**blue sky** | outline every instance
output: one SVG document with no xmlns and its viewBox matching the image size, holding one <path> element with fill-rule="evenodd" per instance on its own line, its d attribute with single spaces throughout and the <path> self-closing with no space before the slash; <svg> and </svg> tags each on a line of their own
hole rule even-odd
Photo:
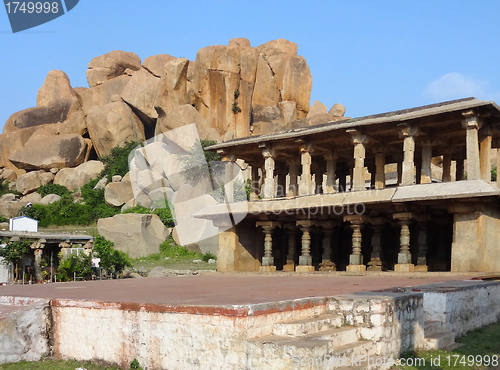
<svg viewBox="0 0 500 370">
<path fill-rule="evenodd" d="M 496 0 L 468 1 L 447 0 L 433 1 L 280 1 L 181 1 L 81 0 L 70 13 L 43 25 L 14 35 L 11 31 L 6 12 L 0 9 L 0 82 L 0 126 L 15 112 L 36 105 L 37 92 L 50 69 L 59 69 L 67 72 L 73 87 L 87 86 L 85 71 L 92 58 L 116 49 L 134 52 L 143 60 L 149 56 L 162 53 L 194 60 L 198 49 L 210 45 L 225 44 L 233 37 L 248 37 L 253 47 L 280 37 L 298 43 L 298 53 L 307 59 L 313 78 L 312 102 L 317 99 L 329 107 L 338 102 L 347 108 L 346 116 L 355 117 L 422 105 L 469 96 L 500 102 L 500 50 L 499 46 L 500 28 L 500 2 Z"/>
</svg>

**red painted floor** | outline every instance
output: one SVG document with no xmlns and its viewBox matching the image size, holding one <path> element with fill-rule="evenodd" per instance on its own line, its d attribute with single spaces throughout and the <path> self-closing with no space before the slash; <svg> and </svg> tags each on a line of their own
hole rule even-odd
<svg viewBox="0 0 500 370">
<path fill-rule="evenodd" d="M 296 275 L 298 276 L 221 274 L 186 276 L 98 281 L 29 285 L 20 285 L 0 286 L 0 296 L 7 296 L 86 300 L 112 302 L 128 302 L 172 305 L 237 305 L 272 302 L 298 298 L 331 296 L 341 294 L 371 291 L 399 287 L 407 287 L 459 280 L 470 280 L 471 276 L 430 276 L 423 274 L 419 276 L 346 276 L 324 275 Z"/>
</svg>

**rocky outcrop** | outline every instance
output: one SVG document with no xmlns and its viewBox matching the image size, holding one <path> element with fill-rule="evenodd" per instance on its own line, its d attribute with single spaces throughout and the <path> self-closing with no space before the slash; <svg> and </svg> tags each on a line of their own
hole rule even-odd
<svg viewBox="0 0 500 370">
<path fill-rule="evenodd" d="M 62 100 L 77 100 L 76 95 L 71 86 L 68 76 L 63 71 L 55 70 L 51 70 L 48 74 L 42 87 L 39 89 L 37 97 L 37 106 L 42 107 L 51 106 Z"/>
<path fill-rule="evenodd" d="M 169 237 L 170 233 L 161 221 L 158 216 L 151 214 L 120 214 L 112 217 L 99 220 L 97 226 L 99 234 L 114 243 L 115 248 L 127 253 L 133 258 L 142 257 L 159 252 L 159 245 Z"/>
<path fill-rule="evenodd" d="M 124 74 L 124 72 L 128 69 L 135 71 L 139 70 L 141 66 L 141 60 L 135 53 L 114 50 L 109 53 L 96 57 L 89 63 L 87 73 L 87 79 L 88 83 L 91 88 L 113 78 Z"/>
<path fill-rule="evenodd" d="M 38 136 L 33 136 L 27 141 L 25 146 L 14 151 L 10 154 L 9 159 L 16 167 L 28 170 L 35 170 L 39 169 L 48 170 L 52 168 L 57 168 L 74 167 L 80 165 L 84 161 L 87 150 L 87 145 L 82 137 L 77 134 L 68 134 L 64 135 Z"/>
<path fill-rule="evenodd" d="M 110 205 L 120 207 L 129 201 L 134 198 L 134 193 L 130 182 L 113 182 L 106 185 L 105 190 L 105 202 Z"/>
<path fill-rule="evenodd" d="M 87 116 L 87 121 L 88 131 L 93 143 L 95 149 L 99 157 L 104 156 L 109 154 L 112 148 L 123 144 L 128 141 L 134 141 L 141 142 L 145 140 L 144 127 L 141 121 L 125 103 L 117 101 L 105 105 L 101 107 L 95 107 L 90 110 Z"/>
<path fill-rule="evenodd" d="M 154 105 L 159 117 L 162 117 L 170 112 L 174 108 L 188 103 L 187 90 L 187 74 L 189 61 L 183 58 L 169 60 L 164 66 L 164 70 L 159 83 L 156 99 Z"/>
<path fill-rule="evenodd" d="M 64 186 L 71 191 L 78 189 L 88 182 L 97 178 L 104 168 L 104 164 L 99 161 L 89 161 L 80 165 L 75 168 L 66 168 L 62 169 L 56 174 L 53 183 Z"/>
<path fill-rule="evenodd" d="M 42 180 L 40 175 L 45 173 L 45 171 L 35 171 L 24 174 L 18 177 L 16 181 L 16 190 L 22 194 L 25 195 L 36 190 L 44 184 Z"/>
</svg>

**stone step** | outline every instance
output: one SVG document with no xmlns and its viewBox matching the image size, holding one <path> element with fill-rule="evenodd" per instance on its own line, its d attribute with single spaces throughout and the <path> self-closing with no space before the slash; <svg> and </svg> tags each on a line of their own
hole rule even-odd
<svg viewBox="0 0 500 370">
<path fill-rule="evenodd" d="M 424 332 L 425 336 L 429 336 L 435 334 L 443 332 L 442 326 L 442 322 L 440 321 L 425 321 L 424 324 Z"/>
<path fill-rule="evenodd" d="M 333 347 L 337 347 L 347 345 L 358 341 L 357 328 L 350 326 L 322 331 L 315 334 L 308 335 L 307 338 L 315 339 L 328 340 Z"/>
<path fill-rule="evenodd" d="M 318 317 L 299 320 L 276 324 L 274 324 L 272 334 L 278 336 L 288 336 L 292 337 L 303 336 L 340 327 L 343 325 L 343 320 L 339 315 L 331 314 L 327 314 L 323 315 L 319 315 Z"/>
<path fill-rule="evenodd" d="M 337 346 L 333 348 L 332 356 L 338 358 L 342 358 L 344 357 L 349 358 L 354 357 L 352 358 L 357 358 L 360 356 L 367 356 L 370 352 L 374 345 L 371 341 L 359 341 L 341 346 Z"/>
<path fill-rule="evenodd" d="M 452 345 L 455 343 L 455 336 L 453 332 L 440 332 L 442 333 L 437 333 L 429 336 L 425 336 L 426 348 L 428 350 L 432 350 L 443 349 Z"/>
</svg>

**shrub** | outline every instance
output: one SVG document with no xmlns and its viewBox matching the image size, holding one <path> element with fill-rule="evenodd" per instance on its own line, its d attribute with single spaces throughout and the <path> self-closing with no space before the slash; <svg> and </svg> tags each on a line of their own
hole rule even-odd
<svg viewBox="0 0 500 370">
<path fill-rule="evenodd" d="M 129 165 L 128 160 L 130 153 L 140 144 L 133 141 L 127 141 L 123 146 L 119 146 L 112 148 L 109 155 L 101 157 L 100 159 L 104 164 L 104 168 L 102 172 L 100 177 L 106 176 L 109 182 L 110 180 L 111 182 L 112 176 L 117 175 L 123 176 L 129 172 Z"/>
<path fill-rule="evenodd" d="M 29 251 L 30 242 L 25 240 L 15 241 L 11 241 L 6 238 L 1 242 L 6 245 L 2 248 L 0 248 L 0 255 L 3 259 L 2 263 L 7 265 L 12 263 L 14 268 L 14 280 L 18 280 L 20 276 L 19 271 L 19 265 L 25 253 Z"/>
<path fill-rule="evenodd" d="M 37 193 L 38 193 L 43 197 L 50 194 L 56 194 L 60 196 L 64 196 L 65 195 L 70 194 L 70 191 L 65 187 L 61 185 L 52 183 L 48 183 L 50 184 L 43 185 L 39 188 L 37 189 Z"/>
<path fill-rule="evenodd" d="M 126 253 L 117 250 L 113 248 L 114 243 L 108 240 L 101 236 L 97 236 L 94 240 L 94 252 L 97 257 L 101 259 L 100 263 L 100 267 L 111 272 L 119 273 L 123 271 L 126 267 L 131 267 L 132 265 L 130 257 Z"/>
<path fill-rule="evenodd" d="M 215 260 L 218 258 L 215 255 L 209 252 L 208 252 L 204 254 L 202 259 L 203 259 L 204 262 L 208 262 L 211 259 Z"/>
<path fill-rule="evenodd" d="M 176 245 L 174 241 L 171 238 L 166 241 L 160 244 L 160 253 L 162 257 L 169 257 L 173 258 L 180 257 L 199 257 L 198 253 L 187 250 L 185 247 Z"/>
</svg>

